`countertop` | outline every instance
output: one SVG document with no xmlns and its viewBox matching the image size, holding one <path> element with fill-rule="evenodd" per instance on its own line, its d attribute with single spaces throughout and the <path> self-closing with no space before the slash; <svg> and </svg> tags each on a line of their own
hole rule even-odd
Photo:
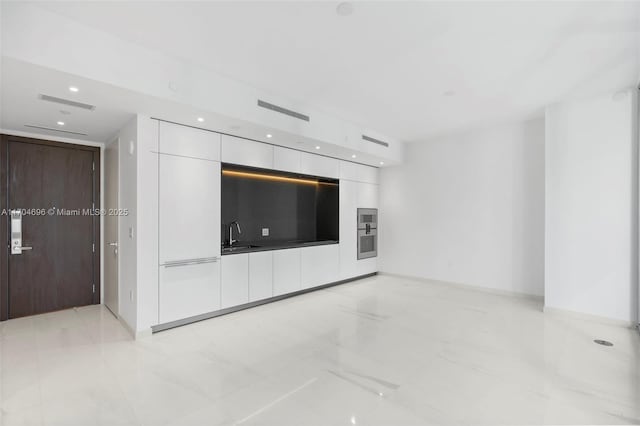
<svg viewBox="0 0 640 426">
<path fill-rule="evenodd" d="M 248 253 L 265 251 L 291 249 L 294 248 L 309 247 L 325 245 L 338 244 L 340 241 L 332 240 L 325 240 L 321 241 L 293 241 L 271 242 L 262 242 L 254 244 L 244 243 L 241 242 L 237 243 L 232 247 L 223 247 L 221 253 L 223 256 L 228 255 Z"/>
</svg>

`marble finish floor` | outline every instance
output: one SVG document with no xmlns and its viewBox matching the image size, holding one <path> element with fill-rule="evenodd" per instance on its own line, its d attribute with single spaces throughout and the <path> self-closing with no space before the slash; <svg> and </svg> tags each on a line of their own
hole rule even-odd
<svg viewBox="0 0 640 426">
<path fill-rule="evenodd" d="M 421 282 L 387 276 L 377 276 L 153 335 L 133 342 L 119 323 L 103 306 L 93 306 L 0 323 L 0 425 L 27 425 L 299 425 L 539 424 L 617 424 L 640 423 L 640 338 L 633 330 L 558 315 L 542 314 L 539 300 L 499 295 L 432 282 Z M 595 338 L 610 340 L 616 345 L 608 348 L 592 343 Z"/>
</svg>

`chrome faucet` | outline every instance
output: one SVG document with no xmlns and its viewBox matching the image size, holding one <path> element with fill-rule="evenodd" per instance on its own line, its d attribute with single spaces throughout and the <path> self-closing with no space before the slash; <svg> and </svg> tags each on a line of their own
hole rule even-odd
<svg viewBox="0 0 640 426">
<path fill-rule="evenodd" d="M 229 224 L 229 247 L 232 247 L 234 243 L 239 242 L 233 238 L 233 225 L 235 225 L 239 234 L 241 234 L 242 233 L 241 228 L 238 222 L 234 221 Z"/>
</svg>

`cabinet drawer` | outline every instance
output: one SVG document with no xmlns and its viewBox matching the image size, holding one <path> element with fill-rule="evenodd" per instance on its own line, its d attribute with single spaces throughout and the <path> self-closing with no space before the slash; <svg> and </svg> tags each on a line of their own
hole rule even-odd
<svg viewBox="0 0 640 426">
<path fill-rule="evenodd" d="M 159 152 L 168 154 L 219 161 L 220 159 L 220 147 L 221 135 L 217 133 L 188 127 L 165 122 L 160 122 L 159 126 Z"/>
<path fill-rule="evenodd" d="M 165 323 L 191 317 L 220 309 L 220 265 L 217 260 L 206 263 L 190 264 L 175 266 L 160 266 L 159 275 L 159 323 Z"/>
</svg>

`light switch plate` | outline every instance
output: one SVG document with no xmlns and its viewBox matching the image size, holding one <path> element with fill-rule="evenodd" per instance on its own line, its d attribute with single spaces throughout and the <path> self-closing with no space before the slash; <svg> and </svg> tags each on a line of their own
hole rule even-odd
<svg viewBox="0 0 640 426">
<path fill-rule="evenodd" d="M 265 237 L 269 236 L 269 228 L 262 228 L 262 236 Z"/>
</svg>

